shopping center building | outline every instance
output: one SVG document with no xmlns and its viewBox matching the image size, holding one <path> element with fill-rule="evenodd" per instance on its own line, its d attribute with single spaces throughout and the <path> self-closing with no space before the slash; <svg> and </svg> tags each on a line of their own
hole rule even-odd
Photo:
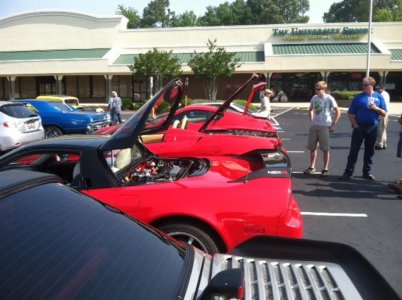
<svg viewBox="0 0 402 300">
<path fill-rule="evenodd" d="M 177 56 L 182 65 L 183 76 L 188 78 L 187 97 L 192 98 L 206 98 L 200 81 L 195 78 L 187 64 L 194 52 L 206 52 L 208 40 L 214 41 L 228 52 L 235 52 L 241 63 L 234 75 L 220 81 L 218 98 L 222 99 L 230 94 L 253 73 L 264 73 L 271 89 L 286 91 L 289 101 L 307 101 L 314 92 L 314 83 L 319 80 L 328 80 L 330 90 L 361 90 L 361 82 L 369 65 L 370 75 L 383 84 L 391 95 L 391 101 L 402 101 L 402 23 L 372 23 L 371 46 L 368 47 L 368 23 L 287 24 L 269 25 L 143 29 L 126 29 L 127 19 L 122 16 L 96 16 L 74 12 L 53 10 L 24 13 L 0 19 L 0 99 L 32 98 L 42 94 L 64 94 L 77 96 L 83 101 L 104 102 L 112 90 L 116 90 L 120 96 L 130 98 L 135 101 L 146 99 L 149 95 L 149 80 L 138 82 L 134 79 L 128 65 L 132 64 L 135 56 L 153 49 L 168 51 Z M 371 48 L 371 56 L 366 55 Z"/>
</svg>

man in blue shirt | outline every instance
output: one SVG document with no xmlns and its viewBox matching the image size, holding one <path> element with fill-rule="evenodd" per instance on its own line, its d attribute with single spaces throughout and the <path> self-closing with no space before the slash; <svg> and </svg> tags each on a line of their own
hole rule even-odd
<svg viewBox="0 0 402 300">
<path fill-rule="evenodd" d="M 374 174 L 371 174 L 372 160 L 374 154 L 377 135 L 377 128 L 380 115 L 383 117 L 387 114 L 387 108 L 384 99 L 382 95 L 374 91 L 374 87 L 376 83 L 375 79 L 371 77 L 367 77 L 363 79 L 363 92 L 355 96 L 348 110 L 348 117 L 353 129 L 351 140 L 351 144 L 346 167 L 344 173 L 340 179 L 345 180 L 350 180 L 353 174 L 359 151 L 364 140 L 363 178 L 370 180 L 375 180 Z"/>
</svg>

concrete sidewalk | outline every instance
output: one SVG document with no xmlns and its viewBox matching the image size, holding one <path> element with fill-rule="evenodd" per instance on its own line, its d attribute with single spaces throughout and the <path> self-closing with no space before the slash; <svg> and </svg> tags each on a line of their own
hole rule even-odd
<svg viewBox="0 0 402 300">
<path fill-rule="evenodd" d="M 296 109 L 308 109 L 310 103 L 308 102 L 271 102 L 271 106 L 273 109 L 278 108 L 290 108 L 292 107 Z M 402 111 L 402 102 L 391 102 L 388 111 L 392 116 L 398 117 L 401 115 Z M 343 111 L 347 111 L 347 107 L 341 107 L 342 112 Z"/>
</svg>

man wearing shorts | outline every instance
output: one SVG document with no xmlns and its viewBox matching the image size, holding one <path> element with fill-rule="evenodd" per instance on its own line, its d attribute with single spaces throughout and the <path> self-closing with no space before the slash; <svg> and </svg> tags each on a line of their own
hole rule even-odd
<svg viewBox="0 0 402 300">
<path fill-rule="evenodd" d="M 315 168 L 317 156 L 317 144 L 323 152 L 323 168 L 321 172 L 321 176 L 328 176 L 330 152 L 330 142 L 329 144 L 330 134 L 334 131 L 336 123 L 337 123 L 340 117 L 340 110 L 334 98 L 330 95 L 326 93 L 327 89 L 327 83 L 324 81 L 320 81 L 316 83 L 315 88 L 316 95 L 313 96 L 310 103 L 309 110 L 310 127 L 307 147 L 310 151 L 310 165 L 304 172 L 304 174 L 308 175 L 315 171 Z M 335 115 L 332 117 L 332 111 L 335 111 Z"/>
</svg>

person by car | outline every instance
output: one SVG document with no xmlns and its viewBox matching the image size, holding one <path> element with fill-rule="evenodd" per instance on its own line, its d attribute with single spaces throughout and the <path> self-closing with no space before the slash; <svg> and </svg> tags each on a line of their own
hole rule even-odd
<svg viewBox="0 0 402 300">
<path fill-rule="evenodd" d="M 108 109 L 110 113 L 111 116 L 111 120 L 113 125 L 120 124 L 122 123 L 121 111 L 122 109 L 122 101 L 120 97 L 119 98 L 116 91 L 112 91 L 112 95 L 109 99 L 108 104 Z"/>
</svg>

